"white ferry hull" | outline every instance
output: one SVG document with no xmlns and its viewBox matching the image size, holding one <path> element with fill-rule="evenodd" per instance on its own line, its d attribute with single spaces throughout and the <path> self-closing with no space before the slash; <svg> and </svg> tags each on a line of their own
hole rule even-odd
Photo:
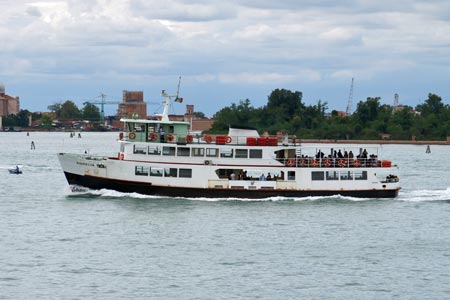
<svg viewBox="0 0 450 300">
<path fill-rule="evenodd" d="M 108 189 L 128 193 L 136 192 L 141 194 L 170 197 L 201 198 L 232 198 L 259 199 L 273 197 L 285 197 L 292 198 L 314 196 L 327 196 L 338 195 L 362 198 L 395 198 L 398 194 L 400 188 L 397 183 L 382 184 L 356 188 L 350 181 L 347 186 L 337 185 L 317 185 L 301 186 L 298 182 L 282 181 L 266 181 L 262 182 L 249 180 L 223 180 L 219 181 L 213 180 L 215 184 L 211 185 L 206 177 L 178 182 L 171 182 L 169 178 L 154 178 L 147 176 L 134 176 L 134 165 L 138 162 L 134 160 L 128 161 L 115 158 L 95 157 L 60 153 L 58 156 L 68 183 L 75 186 L 80 186 L 95 190 Z M 196 165 L 190 165 L 197 174 L 208 174 L 209 169 L 219 168 L 218 166 Z M 300 171 L 311 172 L 304 168 L 291 168 Z M 339 168 L 331 168 L 336 171 Z M 221 182 L 220 186 L 217 182 Z"/>
</svg>

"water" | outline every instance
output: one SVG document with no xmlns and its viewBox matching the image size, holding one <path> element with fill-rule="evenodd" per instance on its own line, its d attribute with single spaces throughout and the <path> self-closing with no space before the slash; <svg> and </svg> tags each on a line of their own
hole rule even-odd
<svg viewBox="0 0 450 300">
<path fill-rule="evenodd" d="M 54 153 L 65 151 L 83 153 L 117 155 L 116 133 L 82 133 L 82 139 L 70 138 L 67 133 L 0 133 L 0 261 L 0 299 L 393 299 L 450 299 L 450 186 L 448 172 L 450 168 L 450 146 L 431 146 L 432 154 L 425 154 L 426 146 L 396 145 L 383 146 L 383 153 L 400 166 L 402 189 L 398 198 L 394 200 L 344 198 L 340 197 L 287 199 L 277 198 L 254 201 L 215 199 L 172 199 L 104 191 L 81 194 L 71 194 Z M 22 164 L 24 175 L 10 175 L 4 168 Z M 31 141 L 35 142 L 37 150 L 30 150 Z"/>
</svg>

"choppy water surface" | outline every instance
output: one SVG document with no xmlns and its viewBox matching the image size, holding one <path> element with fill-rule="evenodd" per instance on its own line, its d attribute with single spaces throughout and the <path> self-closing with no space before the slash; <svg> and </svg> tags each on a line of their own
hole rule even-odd
<svg viewBox="0 0 450 300">
<path fill-rule="evenodd" d="M 116 133 L 82 133 L 82 139 L 70 138 L 68 133 L 0 133 L 0 299 L 393 299 L 450 299 L 450 195 L 449 170 L 450 146 L 431 146 L 432 154 L 425 154 L 426 146 L 383 146 L 383 153 L 400 166 L 402 190 L 396 200 L 342 198 L 338 196 L 294 199 L 276 198 L 257 201 L 242 201 L 230 199 L 172 199 L 104 191 L 76 194 L 70 192 L 56 157 L 57 152 L 66 151 L 113 155 L 117 154 Z M 24 175 L 10 175 L 4 168 L 18 164 L 23 165 Z M 36 145 L 36 150 L 29 150 L 32 139 Z"/>
</svg>

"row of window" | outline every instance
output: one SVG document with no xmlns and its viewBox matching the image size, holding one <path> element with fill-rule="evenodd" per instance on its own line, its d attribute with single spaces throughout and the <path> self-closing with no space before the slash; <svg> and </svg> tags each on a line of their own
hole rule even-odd
<svg viewBox="0 0 450 300">
<path fill-rule="evenodd" d="M 135 175 L 140 176 L 166 177 L 190 178 L 192 178 L 192 169 L 180 168 L 169 168 L 155 167 L 139 166 L 135 166 Z"/>
<path fill-rule="evenodd" d="M 177 156 L 190 157 L 188 156 L 197 157 L 209 157 L 236 158 L 255 158 L 257 159 L 262 158 L 262 149 L 236 149 L 230 148 L 220 150 L 220 152 L 218 148 L 188 147 L 176 146 L 160 146 L 152 145 L 148 146 L 144 145 L 134 145 L 134 153 L 137 154 L 160 155 L 167 156 Z"/>
<path fill-rule="evenodd" d="M 314 171 L 312 172 L 311 173 L 311 179 L 314 181 L 318 181 L 325 180 L 329 181 L 334 180 L 367 180 L 367 171 L 325 171 L 327 172 L 319 171 Z"/>
</svg>

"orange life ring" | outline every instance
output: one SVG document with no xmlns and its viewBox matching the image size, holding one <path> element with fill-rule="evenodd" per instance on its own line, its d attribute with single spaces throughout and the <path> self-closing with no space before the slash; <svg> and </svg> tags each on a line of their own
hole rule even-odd
<svg viewBox="0 0 450 300">
<path fill-rule="evenodd" d="M 129 135 L 129 139 L 134 140 L 136 137 L 136 133 L 132 132 L 130 132 Z"/>
<path fill-rule="evenodd" d="M 345 165 L 345 160 L 344 159 L 340 159 L 338 162 L 338 166 L 340 167 L 344 167 Z"/>
<path fill-rule="evenodd" d="M 151 133 L 149 137 L 150 141 L 156 141 L 158 137 L 159 136 L 155 133 Z"/>
<path fill-rule="evenodd" d="M 124 135 L 123 136 L 123 132 L 120 132 L 119 135 L 119 139 L 122 140 Z"/>
<path fill-rule="evenodd" d="M 307 160 L 305 159 L 299 159 L 299 166 L 303 167 L 307 166 Z"/>
<path fill-rule="evenodd" d="M 228 144 L 232 142 L 232 140 L 231 136 L 227 136 L 226 139 L 226 143 Z"/>
<path fill-rule="evenodd" d="M 293 159 L 288 159 L 286 164 L 288 165 L 286 166 L 293 167 L 295 164 L 295 160 Z"/>
<path fill-rule="evenodd" d="M 192 143 L 193 141 L 193 136 L 191 135 L 187 135 L 186 138 L 186 142 L 188 143 Z"/>
<path fill-rule="evenodd" d="M 208 135 L 204 137 L 204 139 L 207 143 L 211 143 L 212 141 L 212 136 Z"/>
<path fill-rule="evenodd" d="M 360 167 L 361 165 L 361 161 L 359 159 L 355 159 L 353 163 L 354 167 Z"/>
<path fill-rule="evenodd" d="M 323 165 L 326 167 L 330 167 L 332 163 L 331 159 L 328 159 L 328 158 L 324 160 Z"/>
<path fill-rule="evenodd" d="M 174 135 L 170 133 L 167 135 L 167 140 L 168 142 L 172 142 L 174 139 Z"/>
<path fill-rule="evenodd" d="M 319 160 L 311 159 L 310 161 L 310 165 L 311 167 L 315 167 L 319 166 Z"/>
</svg>

